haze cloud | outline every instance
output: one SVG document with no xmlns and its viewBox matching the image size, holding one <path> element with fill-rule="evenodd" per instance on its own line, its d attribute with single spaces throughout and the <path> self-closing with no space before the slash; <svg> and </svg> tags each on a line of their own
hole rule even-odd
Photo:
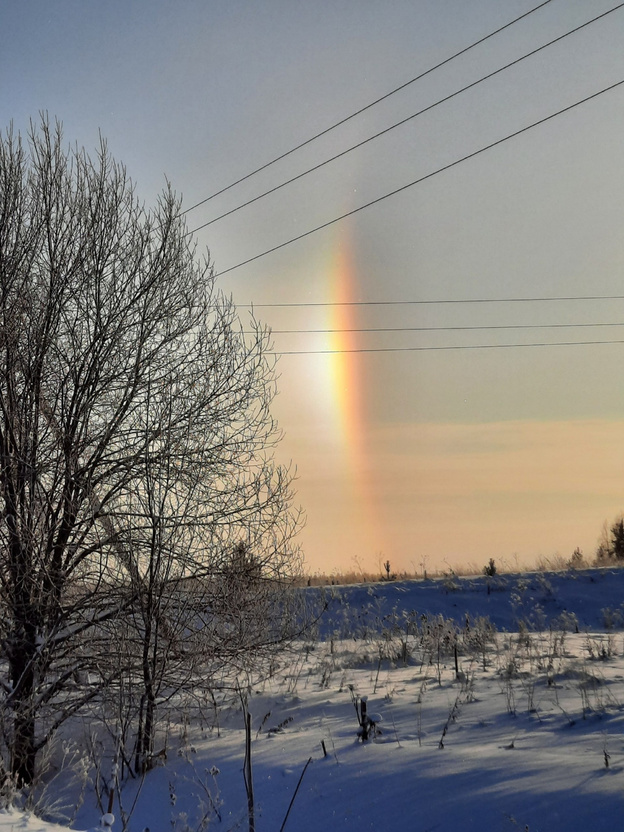
<svg viewBox="0 0 624 832">
<path fill-rule="evenodd" d="M 303 426 L 295 432 L 289 431 L 285 445 L 297 460 L 300 472 L 299 495 L 311 519 L 303 538 L 311 569 L 332 570 L 336 562 L 329 554 L 338 548 L 343 552 L 342 567 L 357 558 L 370 569 L 377 568 L 380 553 L 400 569 L 410 570 L 426 556 L 430 564 L 447 562 L 452 565 L 485 562 L 490 556 L 528 563 L 540 554 L 548 556 L 558 552 L 568 557 L 578 545 L 591 557 L 603 523 L 623 509 L 624 471 L 624 421 L 594 419 L 563 422 L 510 421 L 486 424 L 388 424 L 369 427 L 368 438 L 370 453 L 362 469 L 348 472 L 333 448 L 324 441 L 324 426 Z M 368 482 L 378 512 L 371 518 L 369 505 L 358 504 L 363 490 L 353 484 Z M 379 539 L 371 538 L 371 526 Z"/>
</svg>

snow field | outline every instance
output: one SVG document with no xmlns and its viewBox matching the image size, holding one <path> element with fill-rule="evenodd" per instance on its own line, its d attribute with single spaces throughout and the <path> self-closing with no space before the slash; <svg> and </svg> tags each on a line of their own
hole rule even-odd
<svg viewBox="0 0 624 832">
<path fill-rule="evenodd" d="M 621 631 L 598 628 L 607 608 L 619 615 L 624 586 L 619 572 L 605 574 L 550 576 L 546 582 L 524 577 L 491 594 L 477 578 L 450 592 L 439 584 L 381 585 L 341 589 L 314 639 L 293 646 L 269 678 L 249 685 L 248 707 L 252 717 L 252 754 L 257 832 L 280 832 L 296 791 L 284 832 L 413 830 L 417 832 L 514 832 L 600 832 L 620 829 L 624 798 L 624 637 Z M 194 722 L 174 713 L 164 741 L 168 753 L 143 782 L 125 781 L 113 829 L 134 832 L 184 832 L 248 830 L 247 803 L 242 773 L 245 742 L 243 713 L 238 697 L 221 693 L 218 710 L 209 721 Z M 0 832 L 58 832 L 58 827 L 18 813 L 0 814 Z M 382 715 L 381 735 L 361 743 L 355 705 L 361 696 L 367 696 L 368 712 Z M 72 825 L 79 830 L 95 829 L 101 814 L 90 789 Z M 535 632 L 517 620 L 519 595 L 527 621 L 549 619 L 550 629 Z M 499 621 L 495 631 L 483 616 Z"/>
<path fill-rule="evenodd" d="M 446 656 L 440 668 L 413 658 L 405 665 L 384 659 L 379 667 L 373 641 L 319 643 L 302 665 L 292 663 L 250 694 L 249 708 L 253 716 L 253 770 L 258 830 L 279 830 L 306 762 L 311 758 L 285 828 L 305 832 L 321 829 L 370 830 L 514 830 L 612 830 L 619 827 L 624 781 L 624 645 L 621 635 L 548 633 L 498 634 L 486 653 L 485 670 L 482 655 L 461 655 L 458 681 L 452 656 Z M 149 775 L 128 828 L 196 830 L 200 771 L 209 784 L 223 820 L 211 811 L 206 819 L 211 829 L 247 828 L 246 803 L 241 770 L 244 744 L 243 721 L 238 705 L 223 710 L 219 737 L 213 731 L 184 749 L 179 739 L 175 760 Z M 383 715 L 382 735 L 363 744 L 357 737 L 358 722 L 352 695 L 368 695 L 368 708 Z M 220 772 L 210 779 L 205 772 L 215 765 Z M 321 740 L 329 754 L 324 758 Z"/>
</svg>

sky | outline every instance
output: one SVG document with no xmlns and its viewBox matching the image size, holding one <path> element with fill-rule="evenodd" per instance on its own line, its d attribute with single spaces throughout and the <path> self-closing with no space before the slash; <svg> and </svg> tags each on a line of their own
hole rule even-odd
<svg viewBox="0 0 624 832">
<path fill-rule="evenodd" d="M 601 91 L 624 80 L 624 7 L 600 0 L 553 0 L 455 59 L 446 60 L 541 4 L 536 0 L 321 0 L 304 4 L 290 1 L 123 0 L 29 0 L 0 4 L 0 127 L 25 131 L 42 110 L 63 122 L 66 140 L 94 151 L 101 132 L 114 156 L 125 164 L 145 204 L 152 204 L 168 180 L 189 208 L 399 87 L 400 91 L 185 215 L 201 252 L 209 249 L 222 290 L 272 328 L 280 378 L 274 412 L 284 433 L 276 458 L 297 467 L 297 497 L 308 518 L 300 538 L 309 572 L 377 571 L 389 559 L 395 572 L 484 566 L 491 557 L 509 566 L 582 550 L 591 558 L 603 526 L 624 510 L 624 142 L 624 85 Z M 422 110 L 419 116 L 218 221 L 210 221 Z M 605 17 L 472 87 L 460 90 L 612 8 Z M 536 123 L 595 94 L 592 99 L 531 128 Z"/>
</svg>

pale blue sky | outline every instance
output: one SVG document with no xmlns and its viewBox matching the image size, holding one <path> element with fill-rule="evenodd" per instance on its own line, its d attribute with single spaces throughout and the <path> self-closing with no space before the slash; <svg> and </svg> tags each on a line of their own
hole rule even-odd
<svg viewBox="0 0 624 832">
<path fill-rule="evenodd" d="M 24 0 L 0 5 L 0 124 L 24 130 L 41 109 L 63 121 L 67 140 L 94 149 L 100 130 L 150 203 L 167 177 L 189 206 L 538 4 L 536 0 L 338 0 L 245 2 Z M 279 455 L 300 465 L 299 496 L 310 517 L 302 539 L 312 568 L 350 567 L 353 557 L 373 569 L 381 554 L 397 564 L 476 561 L 518 553 L 523 560 L 596 543 L 602 521 L 624 507 L 624 475 L 614 483 L 613 456 L 603 438 L 624 435 L 623 345 L 371 354 L 361 358 L 369 470 L 380 515 L 376 533 L 357 526 L 359 508 L 346 481 L 362 475 L 317 459 L 335 430 L 336 414 L 315 386 L 320 364 L 312 357 L 283 357 L 276 412 L 287 435 Z M 239 304 L 330 300 L 327 265 L 335 246 L 349 239 L 360 301 L 624 294 L 624 91 L 624 86 L 324 231 L 224 276 L 221 283 Z M 624 9 L 306 178 L 198 233 L 200 247 L 209 247 L 218 272 L 396 188 L 624 78 Z M 246 183 L 188 215 L 190 229 L 459 88 L 613 6 L 601 0 L 554 0 L 525 20 Z M 461 326 L 624 322 L 624 301 L 543 304 L 373 307 L 357 311 L 361 326 Z M 624 339 L 624 328 L 362 334 L 362 347 Z M 327 322 L 325 310 L 260 309 L 259 314 L 273 328 L 314 328 Z M 479 456 L 468 469 L 457 447 L 458 436 L 471 443 L 475 429 L 488 453 L 489 490 L 476 484 Z M 516 474 L 506 424 L 513 424 L 534 476 Z M 305 349 L 323 343 L 318 338 L 275 335 L 277 349 Z M 569 466 L 545 466 L 544 430 L 559 461 L 567 448 Z M 553 521 L 535 515 L 546 481 Z M 581 495 L 566 500 L 573 470 L 583 472 Z M 501 486 L 523 479 L 522 493 Z M 432 466 L 440 475 L 430 490 Z"/>
</svg>

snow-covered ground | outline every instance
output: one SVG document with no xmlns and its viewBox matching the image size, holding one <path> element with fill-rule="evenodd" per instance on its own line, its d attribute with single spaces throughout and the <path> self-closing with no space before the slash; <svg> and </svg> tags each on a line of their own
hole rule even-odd
<svg viewBox="0 0 624 832">
<path fill-rule="evenodd" d="M 282 667 L 250 692 L 248 705 L 252 718 L 252 760 L 257 832 L 316 832 L 320 830 L 416 830 L 420 832 L 477 832 L 528 829 L 532 832 L 621 830 L 624 804 L 624 570 L 594 570 L 575 573 L 494 577 L 488 583 L 485 578 L 378 584 L 332 589 L 316 636 L 283 657 Z M 244 722 L 240 703 L 232 700 L 198 726 L 182 718 L 171 727 L 161 764 L 141 782 L 125 782 L 113 829 L 121 831 L 124 812 L 129 830 L 186 832 L 203 829 L 248 829 L 247 804 L 242 771 L 245 747 Z M 14 811 L 0 815 L 0 832 L 51 832 L 60 828 Z M 364 743 L 359 737 L 357 705 L 366 696 L 368 712 L 381 716 L 380 733 Z M 96 827 L 101 813 L 89 789 L 72 825 L 83 830 Z"/>
</svg>

